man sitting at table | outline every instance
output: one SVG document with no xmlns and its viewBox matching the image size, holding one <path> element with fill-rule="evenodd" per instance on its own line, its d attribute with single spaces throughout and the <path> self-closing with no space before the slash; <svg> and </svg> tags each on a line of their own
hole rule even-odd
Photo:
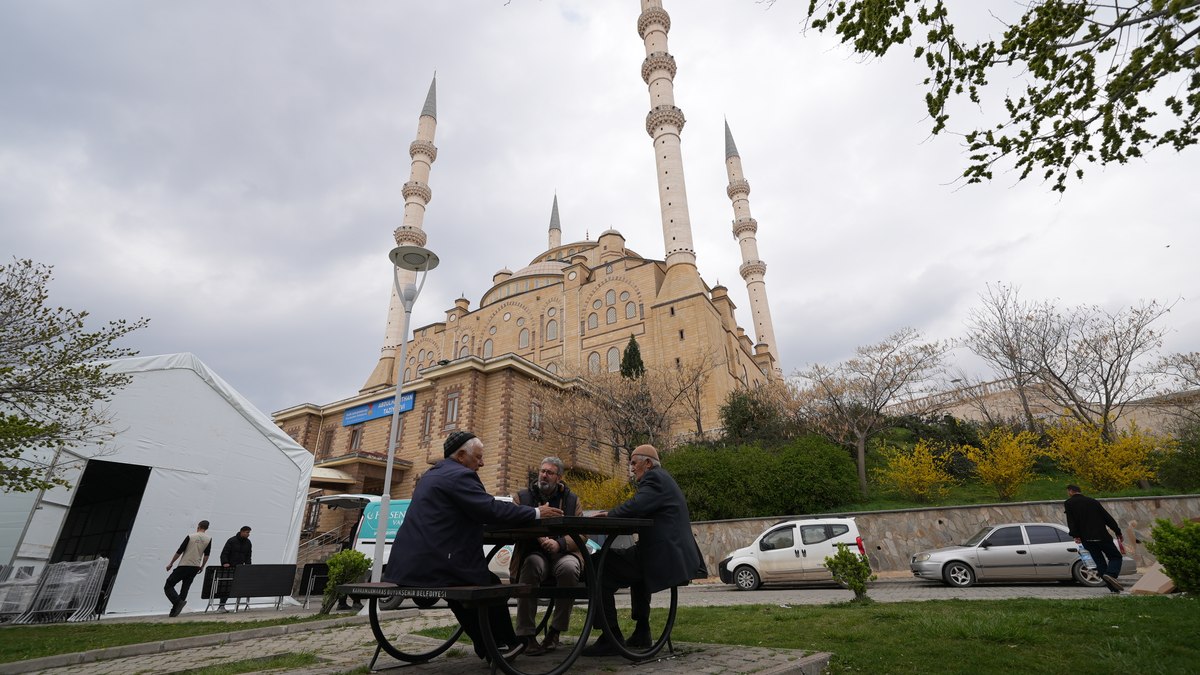
<svg viewBox="0 0 1200 675">
<path fill-rule="evenodd" d="M 518 580 L 521 584 L 540 585 L 552 576 L 559 588 L 578 585 L 581 574 L 583 559 L 574 540 L 570 537 L 538 537 L 517 542 L 510 567 L 510 578 Z M 561 459 L 552 456 L 542 459 L 537 479 L 526 489 L 519 491 L 513 503 L 531 505 L 550 504 L 569 516 L 581 516 L 583 512 L 579 499 L 562 480 L 564 465 Z M 569 628 L 570 615 L 574 602 L 569 598 L 556 599 L 552 618 L 545 638 L 541 644 L 536 642 L 534 620 L 536 615 L 537 599 L 533 597 L 518 598 L 516 635 L 526 644 L 526 655 L 536 656 L 555 649 L 559 644 L 560 635 Z"/>
<path fill-rule="evenodd" d="M 597 641 L 583 650 L 583 656 L 604 656 L 618 654 L 616 646 L 622 643 L 634 648 L 649 648 L 652 641 L 649 624 L 650 594 L 687 583 L 694 579 L 707 577 L 707 571 L 690 527 L 690 516 L 684 496 L 676 482 L 661 466 L 657 449 L 649 444 L 634 448 L 629 461 L 630 472 L 637 481 L 637 492 L 630 499 L 600 516 L 653 519 L 652 528 L 639 532 L 637 544 L 627 549 L 609 549 L 603 566 L 602 589 L 602 610 L 613 633 L 602 633 Z M 630 587 L 633 619 L 636 623 L 634 632 L 626 643 L 617 622 L 615 591 L 622 587 Z"/>
<path fill-rule="evenodd" d="M 561 517 L 562 511 L 549 505 L 523 506 L 497 500 L 485 490 L 477 472 L 483 465 L 484 443 L 468 431 L 454 431 L 444 442 L 444 458 L 420 477 L 404 519 L 394 539 L 384 577 L 385 581 L 408 587 L 476 586 L 498 584 L 500 580 L 489 571 L 483 553 L 484 524 L 519 525 L 543 517 Z M 515 636 L 507 606 L 502 604 L 489 608 L 489 621 L 493 635 L 505 658 L 515 657 L 525 647 Z M 453 600 L 447 603 L 474 644 L 475 653 L 481 658 L 487 658 L 477 611 Z"/>
</svg>

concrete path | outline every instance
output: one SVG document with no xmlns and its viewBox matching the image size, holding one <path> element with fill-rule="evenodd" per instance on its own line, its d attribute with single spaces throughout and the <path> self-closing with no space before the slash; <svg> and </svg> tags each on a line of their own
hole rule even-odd
<svg viewBox="0 0 1200 675">
<path fill-rule="evenodd" d="M 344 615 L 325 621 L 264 628 L 64 655 L 0 665 L 0 673 L 44 673 L 51 675 L 165 674 L 235 661 L 304 652 L 315 654 L 321 661 L 312 666 L 288 672 L 316 675 L 364 672 L 376 646 L 365 616 Z M 663 675 L 695 675 L 703 673 L 819 673 L 828 662 L 830 654 L 806 654 L 800 651 L 703 644 L 676 644 L 676 657 L 651 664 L 634 665 L 619 657 L 580 659 L 571 673 L 608 673 L 633 671 Z M 1077 599 L 1109 596 L 1107 589 L 1056 584 L 997 584 L 958 589 L 895 575 L 872 584 L 868 595 L 879 602 L 945 599 L 977 599 L 1038 598 Z M 812 585 L 741 592 L 723 584 L 703 584 L 680 590 L 681 606 L 723 606 L 753 604 L 804 605 L 844 602 L 852 598 L 851 592 L 830 585 Z M 389 634 L 416 651 L 438 642 L 412 634 L 429 627 L 454 624 L 448 609 L 408 610 L 391 611 L 386 625 Z M 406 673 L 452 674 L 488 672 L 471 651 L 457 646 L 430 663 L 404 669 Z M 190 612 L 174 620 L 161 617 L 107 618 L 103 622 L 205 620 L 234 621 L 316 613 L 291 606 L 279 613 L 271 609 L 256 609 L 238 614 L 206 615 Z M 532 672 L 552 668 L 551 657 L 520 657 L 517 666 Z M 384 654 L 379 666 L 397 664 Z M 628 596 L 618 596 L 618 604 L 628 605 Z M 655 596 L 656 605 L 667 598 Z M 1134 579 L 1122 579 L 1130 586 Z"/>
</svg>

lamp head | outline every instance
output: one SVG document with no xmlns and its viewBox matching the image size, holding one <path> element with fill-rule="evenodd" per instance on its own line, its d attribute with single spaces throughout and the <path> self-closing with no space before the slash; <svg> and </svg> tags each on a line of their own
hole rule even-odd
<svg viewBox="0 0 1200 675">
<path fill-rule="evenodd" d="M 388 256 L 395 267 L 413 271 L 428 271 L 437 267 L 440 261 L 438 257 L 430 250 L 417 246 L 398 246 L 390 251 Z"/>
</svg>

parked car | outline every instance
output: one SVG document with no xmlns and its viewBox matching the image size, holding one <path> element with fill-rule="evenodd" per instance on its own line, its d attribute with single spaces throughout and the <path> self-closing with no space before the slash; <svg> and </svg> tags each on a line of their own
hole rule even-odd
<svg viewBox="0 0 1200 675">
<path fill-rule="evenodd" d="M 1026 522 L 986 526 L 961 545 L 919 552 L 910 559 L 910 567 L 915 577 L 939 581 L 955 587 L 968 587 L 977 582 L 996 581 L 1072 581 L 1089 586 L 1102 586 L 1103 582 L 1096 570 L 1086 568 L 1078 554 L 1082 546 L 1076 544 L 1065 526 L 1053 523 Z M 1136 562 L 1124 554 L 1121 574 L 1136 573 Z"/>
<path fill-rule="evenodd" d="M 721 582 L 733 584 L 740 590 L 754 590 L 766 583 L 832 580 L 832 575 L 824 565 L 824 559 L 837 553 L 837 544 L 844 543 L 865 555 L 865 548 L 853 518 L 820 518 L 781 522 L 768 528 L 756 538 L 751 545 L 734 551 L 718 565 Z"/>
</svg>

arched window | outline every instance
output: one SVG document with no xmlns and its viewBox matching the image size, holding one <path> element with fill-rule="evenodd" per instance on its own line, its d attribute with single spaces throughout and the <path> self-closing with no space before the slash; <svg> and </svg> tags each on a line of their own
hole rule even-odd
<svg viewBox="0 0 1200 675">
<path fill-rule="evenodd" d="M 605 296 L 605 304 L 609 305 L 613 305 L 616 301 L 616 294 L 614 290 L 608 290 Z"/>
<path fill-rule="evenodd" d="M 420 350 L 417 359 L 419 361 L 424 361 L 425 359 L 425 352 L 422 348 L 422 350 Z"/>
<path fill-rule="evenodd" d="M 588 358 L 589 371 L 592 373 L 600 373 L 600 355 L 596 352 L 592 352 Z"/>
<path fill-rule="evenodd" d="M 607 370 L 610 372 L 614 372 L 620 370 L 620 350 L 615 347 L 611 347 L 607 353 Z"/>
<path fill-rule="evenodd" d="M 552 362 L 548 364 L 547 369 L 551 374 L 558 374 L 558 367 L 556 363 Z"/>
<path fill-rule="evenodd" d="M 627 319 L 631 319 L 635 318 L 637 311 L 636 306 L 634 302 L 627 302 L 625 309 L 625 314 Z"/>
<path fill-rule="evenodd" d="M 522 328 L 519 334 L 519 348 L 528 348 L 530 340 L 530 331 L 526 328 Z"/>
<path fill-rule="evenodd" d="M 493 354 L 493 341 L 489 339 L 485 341 L 483 348 L 483 358 L 491 358 Z"/>
<path fill-rule="evenodd" d="M 469 351 L 468 347 L 464 345 L 460 350 L 459 353 L 459 358 L 462 358 L 468 356 L 469 352 Z"/>
<path fill-rule="evenodd" d="M 547 322 L 545 334 L 547 340 L 554 340 L 558 338 L 558 330 L 557 323 L 554 319 Z"/>
<path fill-rule="evenodd" d="M 588 317 L 587 324 L 589 329 L 594 329 L 598 327 L 598 315 L 595 313 L 590 313 Z"/>
<path fill-rule="evenodd" d="M 407 381 L 411 379 L 411 369 L 407 368 L 406 368 L 404 372 L 404 377 L 405 381 Z"/>
<path fill-rule="evenodd" d="M 606 312 L 606 324 L 614 324 L 617 320 L 617 313 L 615 307 L 609 307 Z"/>
</svg>

